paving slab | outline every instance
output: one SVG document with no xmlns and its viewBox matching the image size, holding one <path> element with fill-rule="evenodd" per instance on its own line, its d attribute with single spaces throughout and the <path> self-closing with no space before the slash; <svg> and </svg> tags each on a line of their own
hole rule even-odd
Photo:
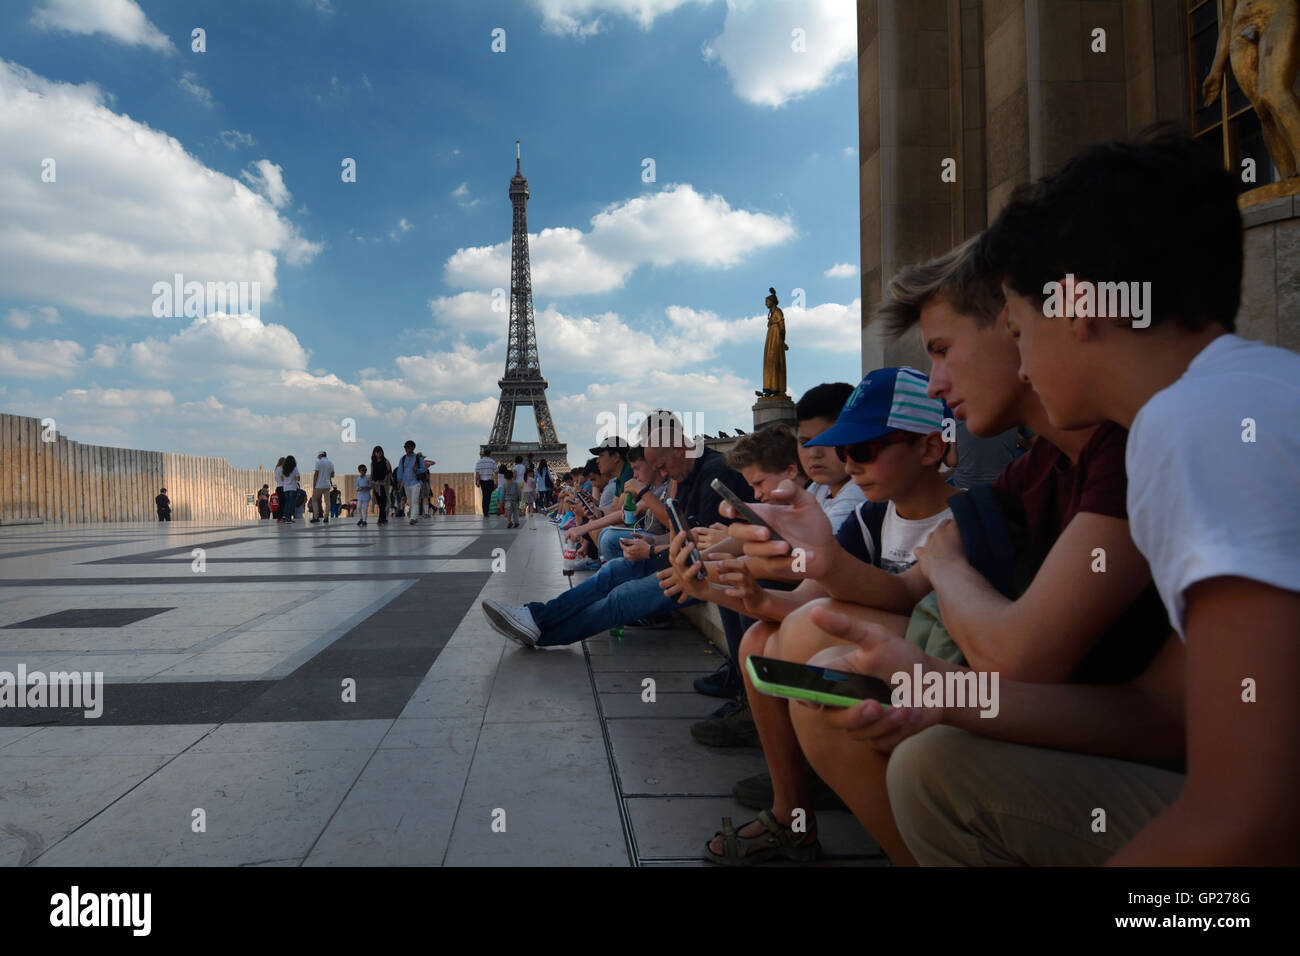
<svg viewBox="0 0 1300 956">
<path fill-rule="evenodd" d="M 363 530 L 347 523 L 287 530 L 265 523 L 0 528 L 0 669 L 87 670 L 105 673 L 105 713 L 97 722 L 66 711 L 0 710 L 0 865 L 495 866 L 702 865 L 698 848 L 724 812 L 749 819 L 728 797 L 733 782 L 765 769 L 760 750 L 711 750 L 692 741 L 688 728 L 723 702 L 693 692 L 692 683 L 723 660 L 711 643 L 681 620 L 536 652 L 519 647 L 495 633 L 480 609 L 485 598 L 513 603 L 554 598 L 586 576 L 564 577 L 555 529 L 535 517 L 519 532 L 499 530 L 474 515 L 454 520 Z M 875 865 L 883 858 L 848 814 L 822 815 L 828 865 Z M 134 608 L 171 608 L 120 626 L 99 626 Z M 205 574 L 188 571 L 193 547 L 208 550 Z M 656 702 L 640 699 L 646 676 L 656 680 Z M 356 701 L 343 700 L 343 678 L 356 680 Z M 495 548 L 506 548 L 505 571 L 492 570 Z M 206 811 L 202 832 L 194 828 L 194 809 Z"/>
<path fill-rule="evenodd" d="M 617 799 L 611 779 L 599 720 L 485 725 L 482 729 L 445 861 L 449 865 L 568 866 L 626 866 L 629 861 Z M 493 831 L 494 821 L 504 821 L 504 831 Z"/>
<path fill-rule="evenodd" d="M 689 733 L 691 719 L 647 718 L 638 720 L 616 720 L 608 722 L 608 729 L 624 792 L 628 796 L 641 794 L 658 795 L 682 794 L 727 795 L 735 782 L 766 770 L 766 764 L 758 748 L 712 748 L 696 743 Z"/>
</svg>

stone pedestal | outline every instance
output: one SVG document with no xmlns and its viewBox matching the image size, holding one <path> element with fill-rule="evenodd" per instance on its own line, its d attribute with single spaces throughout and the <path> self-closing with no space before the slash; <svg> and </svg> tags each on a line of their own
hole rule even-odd
<svg viewBox="0 0 1300 956">
<path fill-rule="evenodd" d="M 1284 194 L 1243 208 L 1244 244 L 1244 268 L 1241 303 L 1237 316 L 1237 331 L 1240 336 L 1300 351 L 1300 196 Z"/>
<path fill-rule="evenodd" d="M 752 407 L 754 431 L 780 422 L 787 424 L 792 428 L 796 428 L 795 403 L 787 396 L 776 396 L 757 399 Z"/>
</svg>

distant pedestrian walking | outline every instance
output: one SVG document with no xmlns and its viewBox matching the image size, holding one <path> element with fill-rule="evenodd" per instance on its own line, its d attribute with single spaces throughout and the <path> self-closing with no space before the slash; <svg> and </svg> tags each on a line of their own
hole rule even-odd
<svg viewBox="0 0 1300 956">
<path fill-rule="evenodd" d="M 283 474 L 282 467 L 285 460 L 282 456 L 277 462 L 274 471 L 274 479 L 276 486 L 276 503 L 275 516 L 278 522 L 282 524 L 286 517 L 285 497 L 283 483 Z"/>
<path fill-rule="evenodd" d="M 508 518 L 507 528 L 519 528 L 519 507 L 522 490 L 520 481 L 512 470 L 502 472 L 501 501 L 502 509 Z"/>
<path fill-rule="evenodd" d="M 549 495 L 552 490 L 551 472 L 544 458 L 537 467 L 536 478 L 537 504 L 539 508 L 547 508 L 551 503 Z"/>
<path fill-rule="evenodd" d="M 314 516 L 310 523 L 318 523 L 323 519 L 325 524 L 330 520 L 325 513 L 325 505 L 331 488 L 334 475 L 334 467 L 328 458 L 326 451 L 320 451 L 318 456 L 313 475 L 311 503 L 311 509 Z"/>
<path fill-rule="evenodd" d="M 270 518 L 271 514 L 269 485 L 264 484 L 257 494 L 256 506 L 261 520 L 266 520 Z"/>
<path fill-rule="evenodd" d="M 285 457 L 281 469 L 283 474 L 282 481 L 282 510 L 284 517 L 284 523 L 293 523 L 295 515 L 299 508 L 301 475 L 295 457 L 291 455 Z"/>
<path fill-rule="evenodd" d="M 372 451 L 369 473 L 372 493 L 376 504 L 379 518 L 378 525 L 384 527 L 388 522 L 393 469 L 381 446 L 375 446 Z"/>
<path fill-rule="evenodd" d="M 338 518 L 341 508 L 341 492 L 336 486 L 332 486 L 329 493 L 330 505 L 330 516 L 333 518 Z"/>
<path fill-rule="evenodd" d="M 484 455 L 476 464 L 475 469 L 481 491 L 483 513 L 486 517 L 490 513 L 491 500 L 496 488 L 497 463 L 491 457 Z"/>
<path fill-rule="evenodd" d="M 161 488 L 159 494 L 155 498 L 156 507 L 159 521 L 171 521 L 171 512 L 170 501 L 166 493 L 166 488 Z"/>
<path fill-rule="evenodd" d="M 408 508 L 409 524 L 418 524 L 422 478 L 427 476 L 427 467 L 422 455 L 416 453 L 414 440 L 408 440 L 404 445 L 405 453 L 401 458 L 395 470 L 396 482 L 402 486 Z"/>
<path fill-rule="evenodd" d="M 367 467 L 364 463 L 358 466 L 358 476 L 356 486 L 357 500 L 358 526 L 366 527 L 371 494 L 372 480 L 367 473 Z M 384 517 L 381 509 L 381 524 Z"/>
<path fill-rule="evenodd" d="M 452 489 L 450 485 L 445 483 L 442 495 L 445 503 L 446 510 L 446 514 L 451 515 L 455 515 L 456 499 L 456 492 Z"/>
</svg>

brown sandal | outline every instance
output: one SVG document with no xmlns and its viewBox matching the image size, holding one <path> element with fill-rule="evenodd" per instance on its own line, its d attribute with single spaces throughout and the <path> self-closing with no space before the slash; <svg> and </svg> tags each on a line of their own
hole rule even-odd
<svg viewBox="0 0 1300 956">
<path fill-rule="evenodd" d="M 718 854 L 711 849 L 712 839 L 706 846 L 706 855 L 709 860 L 722 865 L 745 866 L 762 862 L 775 857 L 801 862 L 810 862 L 820 855 L 820 844 L 815 835 L 795 833 L 790 827 L 779 824 L 768 810 L 763 810 L 756 819 L 764 828 L 764 832 L 754 836 L 740 836 L 729 817 L 723 817 L 723 830 L 713 836 L 714 841 L 720 834 L 724 840 L 723 854 Z M 740 827 L 743 829 L 756 821 L 750 821 Z"/>
</svg>

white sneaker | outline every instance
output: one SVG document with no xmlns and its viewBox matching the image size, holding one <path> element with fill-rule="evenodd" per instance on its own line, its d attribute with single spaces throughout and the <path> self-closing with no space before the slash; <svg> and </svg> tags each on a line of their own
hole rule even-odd
<svg viewBox="0 0 1300 956">
<path fill-rule="evenodd" d="M 527 606 L 511 606 L 492 600 L 484 600 L 482 605 L 485 615 L 494 629 L 509 639 L 525 647 L 536 648 L 541 632 Z"/>
</svg>

